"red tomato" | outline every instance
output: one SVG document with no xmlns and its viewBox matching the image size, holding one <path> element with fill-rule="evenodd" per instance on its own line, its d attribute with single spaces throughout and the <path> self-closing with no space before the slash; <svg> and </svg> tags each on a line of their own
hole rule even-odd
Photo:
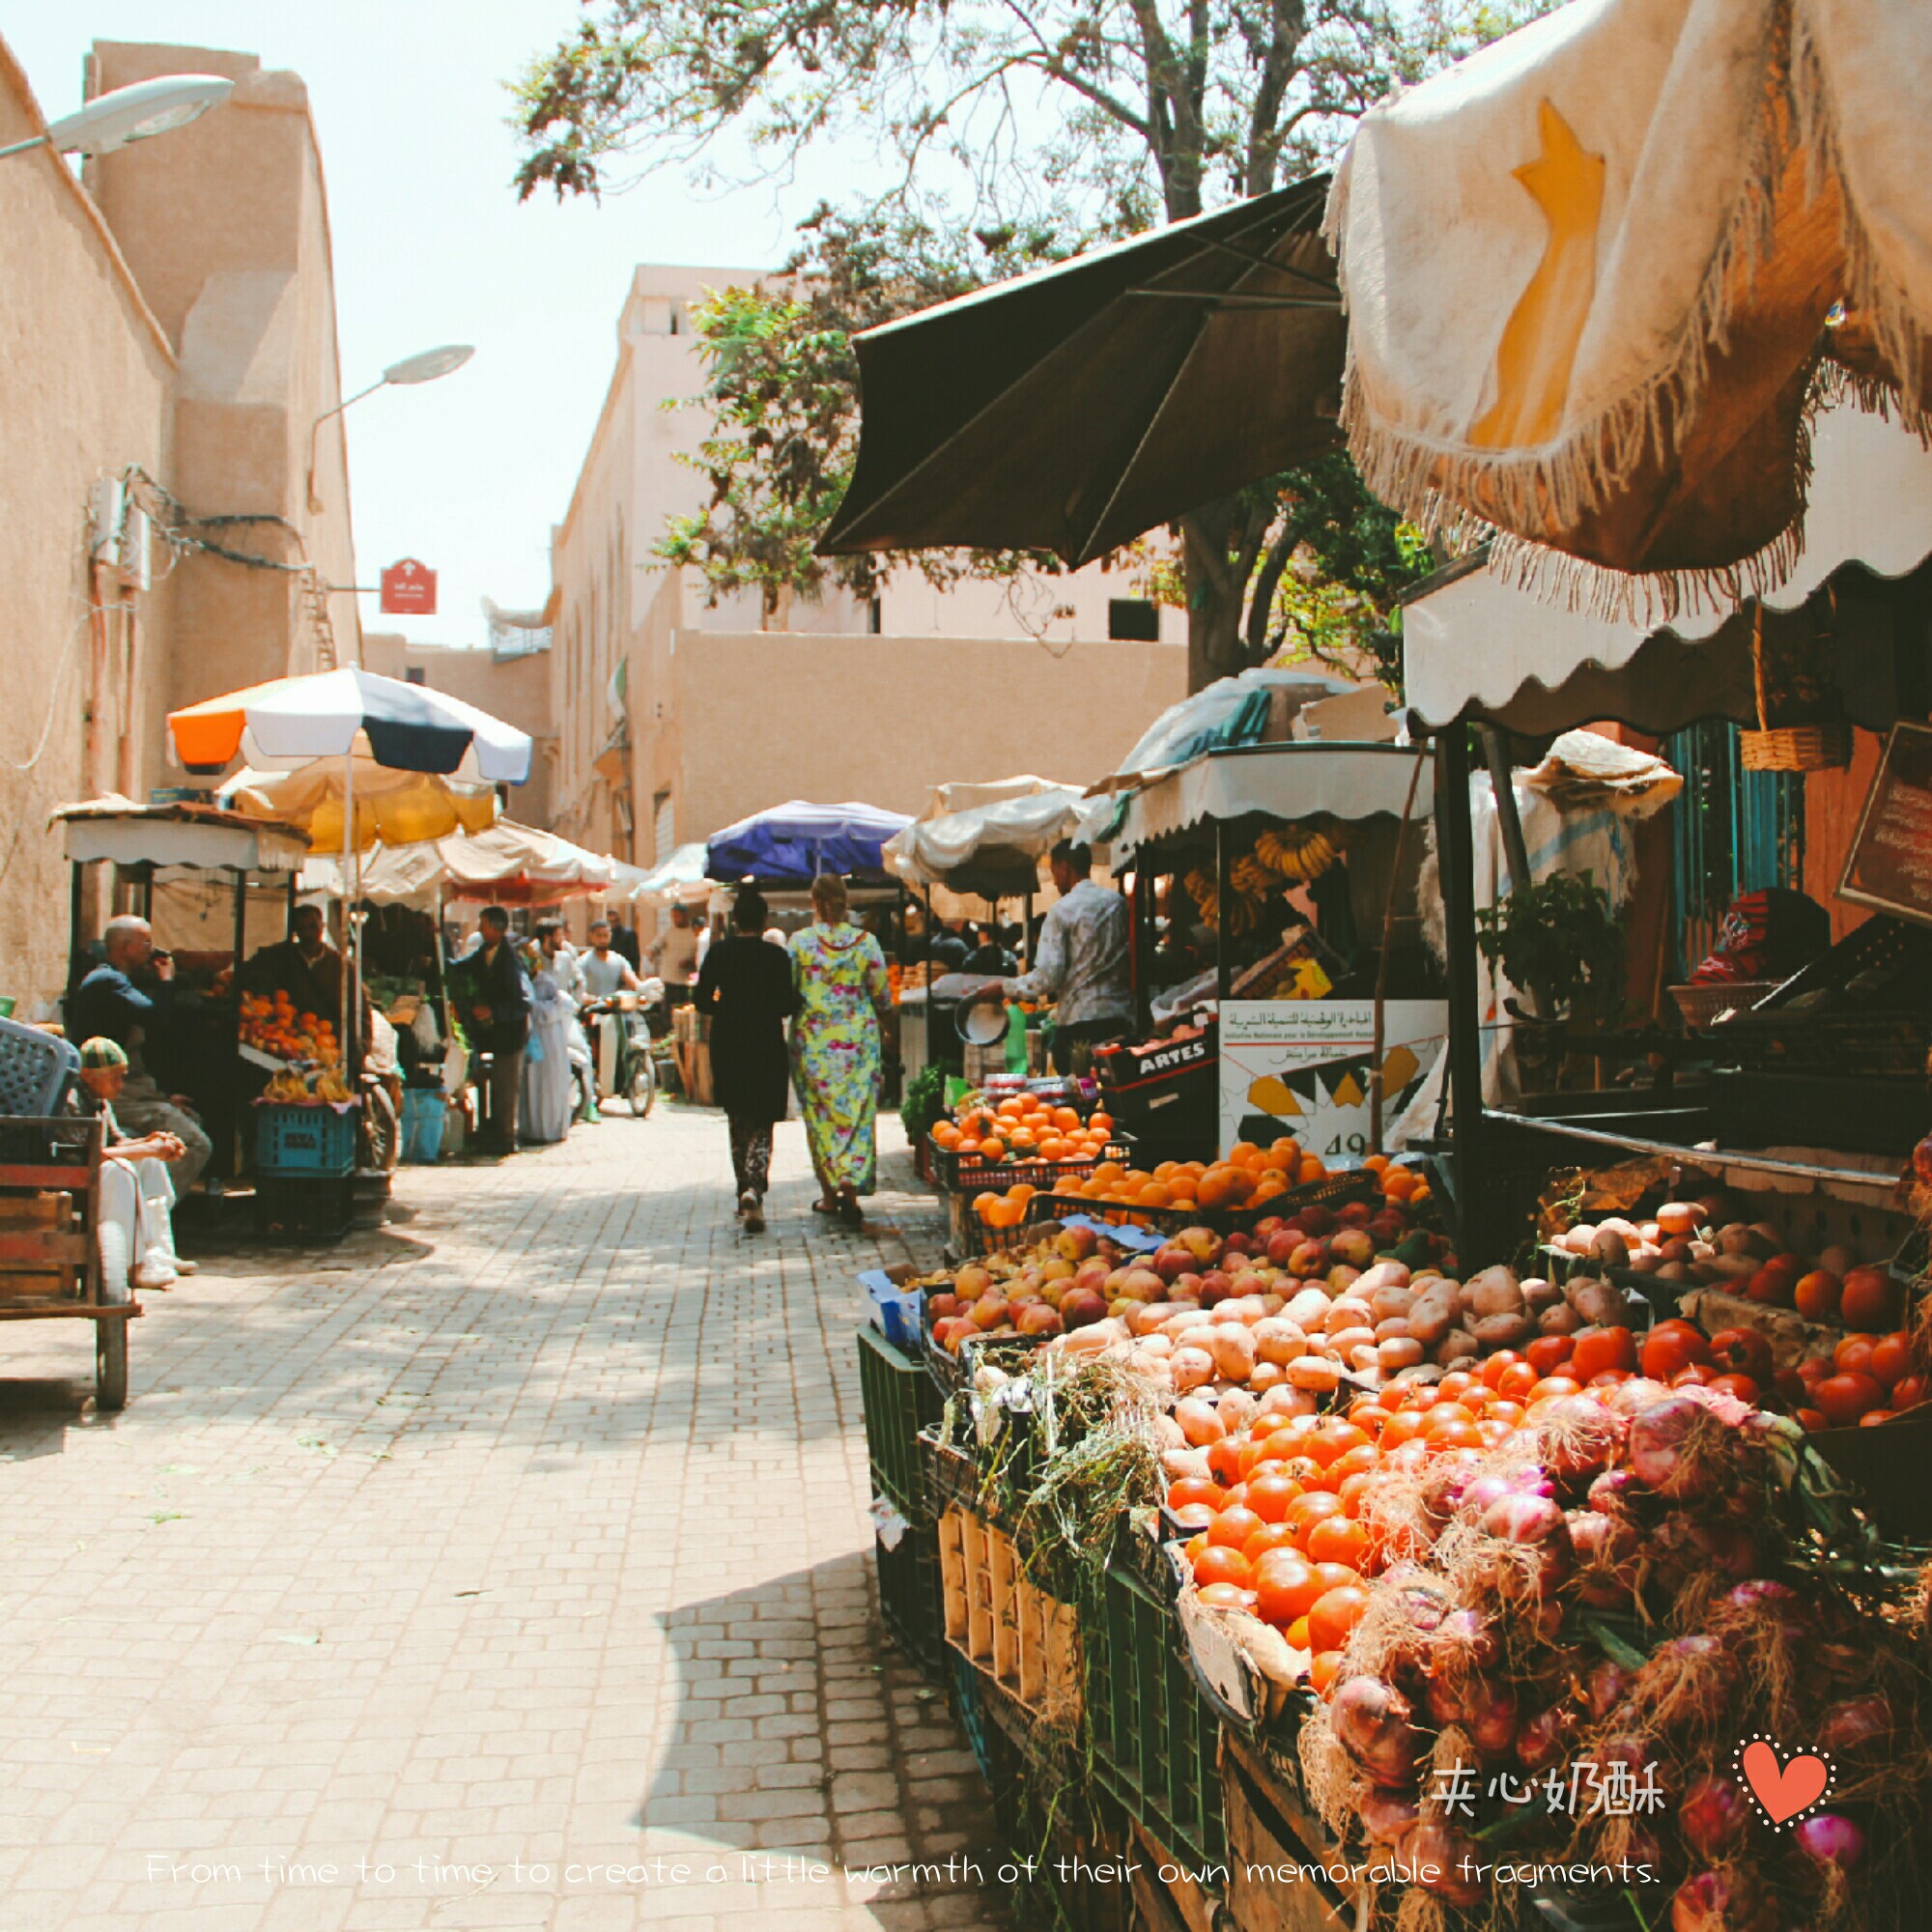
<svg viewBox="0 0 1932 1932">
<path fill-rule="evenodd" d="M 1263 1520 L 1257 1513 L 1243 1505 L 1234 1505 L 1219 1512 L 1208 1531 L 1208 1545 L 1239 1551 L 1251 1535 L 1263 1525 Z"/>
<path fill-rule="evenodd" d="M 1525 1363 L 1534 1373 L 1534 1379 L 1541 1379 L 1549 1375 L 1569 1359 L 1575 1345 L 1572 1337 L 1565 1335 L 1543 1335 L 1529 1343 L 1524 1352 Z M 1514 1393 L 1509 1383 L 1509 1376 L 1507 1371 L 1498 1391 L 1507 1395 Z"/>
<path fill-rule="evenodd" d="M 1873 1343 L 1869 1372 L 1889 1389 L 1894 1389 L 1910 1373 L 1912 1356 L 1910 1336 L 1902 1330 L 1878 1337 Z"/>
<path fill-rule="evenodd" d="M 1442 1454 L 1453 1450 L 1475 1449 L 1484 1446 L 1480 1423 L 1465 1414 L 1463 1420 L 1446 1422 L 1430 1432 L 1425 1438 L 1430 1455 Z"/>
<path fill-rule="evenodd" d="M 1295 1550 L 1269 1551 L 1256 1564 L 1254 1574 L 1258 1614 L 1265 1621 L 1285 1629 L 1308 1610 L 1322 1592 L 1312 1562 Z"/>
<path fill-rule="evenodd" d="M 1266 1522 L 1249 1538 L 1242 1548 L 1242 1553 L 1252 1566 L 1258 1566 L 1263 1557 L 1274 1550 L 1294 1548 L 1293 1530 L 1284 1522 Z"/>
<path fill-rule="evenodd" d="M 1579 1394 L 1582 1386 L 1575 1378 L 1566 1374 L 1548 1376 L 1538 1382 L 1532 1391 L 1530 1399 L 1532 1403 L 1559 1397 L 1566 1397 Z"/>
<path fill-rule="evenodd" d="M 1833 1427 L 1851 1426 L 1868 1410 L 1880 1406 L 1884 1399 L 1884 1391 L 1874 1378 L 1861 1373 L 1832 1375 L 1817 1383 L 1812 1392 L 1814 1403 Z"/>
<path fill-rule="evenodd" d="M 1851 1268 L 1843 1279 L 1839 1316 L 1848 1328 L 1871 1332 L 1883 1332 L 1894 1329 L 1903 1314 L 1904 1300 L 1902 1287 L 1884 1267 L 1868 1264 Z"/>
<path fill-rule="evenodd" d="M 1336 1492 L 1344 1507 L 1345 1513 L 1351 1517 L 1359 1516 L 1360 1510 L 1360 1498 L 1374 1481 L 1376 1471 L 1366 1471 L 1349 1475 L 1339 1484 Z"/>
<path fill-rule="evenodd" d="M 1338 1514 L 1316 1524 L 1308 1536 L 1306 1553 L 1319 1564 L 1333 1562 L 1344 1565 L 1359 1573 L 1369 1549 L 1369 1537 L 1364 1527 L 1345 1514 Z"/>
<path fill-rule="evenodd" d="M 1875 1408 L 1865 1411 L 1860 1418 L 1860 1427 L 1869 1427 L 1890 1421 L 1897 1411 L 1888 1408 Z"/>
<path fill-rule="evenodd" d="M 1807 1433 L 1815 1433 L 1830 1427 L 1829 1421 L 1823 1412 L 1813 1407 L 1802 1406 L 1794 1410 L 1794 1417 Z"/>
<path fill-rule="evenodd" d="M 1483 1445 L 1492 1448 L 1499 1446 L 1514 1431 L 1516 1423 L 1489 1415 L 1476 1423 L 1477 1434 Z"/>
<path fill-rule="evenodd" d="M 1464 1391 L 1477 1383 L 1477 1378 L 1466 1371 L 1457 1370 L 1445 1374 L 1435 1385 L 1437 1399 L 1443 1401 L 1458 1401 Z"/>
<path fill-rule="evenodd" d="M 1694 1363 L 1708 1363 L 1711 1358 L 1711 1346 L 1700 1330 L 1687 1321 L 1672 1319 L 1658 1324 L 1649 1331 L 1639 1351 L 1642 1374 L 1653 1379 L 1668 1382 L 1684 1369 Z"/>
<path fill-rule="evenodd" d="M 1719 1371 L 1748 1376 L 1762 1382 L 1772 1374 L 1773 1360 L 1769 1341 L 1755 1330 L 1740 1327 L 1731 1327 L 1719 1331 L 1711 1338 L 1711 1360 Z"/>
<path fill-rule="evenodd" d="M 1521 1360 L 1511 1364 L 1498 1379 L 1497 1392 L 1503 1398 L 1520 1403 L 1525 1401 L 1541 1377 L 1540 1372 L 1527 1361 Z"/>
<path fill-rule="evenodd" d="M 1210 1544 L 1193 1564 L 1193 1572 L 1196 1582 L 1204 1586 L 1212 1583 L 1227 1583 L 1245 1590 L 1253 1585 L 1253 1570 L 1247 1558 L 1238 1548 L 1219 1547 Z"/>
<path fill-rule="evenodd" d="M 1199 1600 L 1209 1606 L 1233 1610 L 1253 1609 L 1256 1600 L 1253 1590 L 1225 1582 L 1214 1582 L 1200 1587 Z"/>
<path fill-rule="evenodd" d="M 1700 1362 L 1688 1365 L 1670 1378 L 1669 1386 L 1675 1388 L 1692 1385 L 1707 1385 L 1714 1378 L 1714 1373 L 1709 1364 Z"/>
<path fill-rule="evenodd" d="M 1636 1366 L 1636 1348 L 1631 1329 L 1616 1325 L 1577 1334 L 1572 1352 L 1564 1366 L 1566 1374 L 1579 1382 L 1586 1383 L 1605 1371 L 1634 1371 Z"/>
<path fill-rule="evenodd" d="M 1918 1374 L 1911 1374 L 1904 1377 L 1891 1388 L 1889 1399 L 1896 1410 L 1918 1406 L 1927 1398 L 1927 1378 Z"/>
<path fill-rule="evenodd" d="M 1317 1601 L 1308 1613 L 1310 1644 L 1319 1652 L 1341 1651 L 1346 1645 L 1349 1637 L 1369 1607 L 1368 1592 L 1358 1585 L 1344 1585 L 1329 1592 Z"/>
<path fill-rule="evenodd" d="M 1874 1338 L 1864 1334 L 1850 1334 L 1838 1343 L 1833 1350 L 1833 1361 L 1835 1371 L 1842 1374 L 1873 1375 Z"/>
<path fill-rule="evenodd" d="M 1290 1505 L 1286 1520 L 1294 1532 L 1297 1546 L 1305 1550 L 1308 1535 L 1319 1521 L 1327 1516 L 1343 1512 L 1340 1497 L 1324 1491 L 1307 1492 Z"/>
<path fill-rule="evenodd" d="M 1267 1466 L 1247 1484 L 1245 1503 L 1265 1524 L 1279 1524 L 1286 1516 L 1288 1508 L 1302 1492 L 1302 1485 L 1274 1466 Z"/>
<path fill-rule="evenodd" d="M 1242 1479 L 1239 1458 L 1243 1445 L 1237 1438 L 1227 1437 L 1210 1445 L 1207 1453 L 1208 1463 L 1210 1474 L 1225 1487 L 1232 1487 Z"/>
<path fill-rule="evenodd" d="M 1387 1452 L 1420 1436 L 1422 1428 L 1422 1416 L 1413 1410 L 1403 1410 L 1391 1415 L 1378 1439 L 1379 1450 Z"/>
<path fill-rule="evenodd" d="M 1482 1382 L 1492 1392 L 1498 1391 L 1501 1376 L 1505 1370 L 1523 1359 L 1515 1350 L 1503 1349 L 1485 1359 L 1480 1372 Z"/>
<path fill-rule="evenodd" d="M 1488 1415 L 1488 1420 L 1503 1422 L 1513 1429 L 1522 1421 L 1525 1411 L 1525 1405 L 1519 1399 L 1499 1398 L 1492 1402 Z"/>
<path fill-rule="evenodd" d="M 1207 1478 L 1183 1477 L 1171 1485 L 1167 1494 L 1167 1506 L 1175 1511 L 1190 1504 L 1205 1504 L 1218 1510 L 1225 1500 L 1225 1492 L 1219 1485 Z"/>
<path fill-rule="evenodd" d="M 1329 1650 L 1313 1655 L 1309 1667 L 1310 1686 L 1318 1695 L 1324 1695 L 1332 1687 L 1339 1674 L 1343 1661 L 1343 1651 Z"/>
<path fill-rule="evenodd" d="M 1762 1400 L 1759 1385 L 1753 1378 L 1747 1375 L 1734 1373 L 1716 1376 L 1706 1385 L 1714 1390 L 1731 1395 L 1747 1406 L 1754 1408 L 1760 1406 Z"/>
<path fill-rule="evenodd" d="M 1308 1452 L 1324 1469 L 1348 1450 L 1370 1444 L 1370 1438 L 1364 1431 L 1345 1419 L 1331 1417 L 1308 1437 Z"/>
</svg>

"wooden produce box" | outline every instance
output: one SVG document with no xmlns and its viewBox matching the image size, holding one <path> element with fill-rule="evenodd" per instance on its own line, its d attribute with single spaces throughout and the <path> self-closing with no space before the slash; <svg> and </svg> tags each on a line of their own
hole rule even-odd
<svg viewBox="0 0 1932 1932">
<path fill-rule="evenodd" d="M 1077 1719 L 1081 1706 L 1081 1654 L 1077 1619 L 1072 1605 L 1048 1595 L 1026 1579 L 1020 1553 L 1009 1536 L 955 1503 L 945 1511 L 938 1527 L 946 1641 L 1033 1716 Z"/>
<path fill-rule="evenodd" d="M 1340 1867 L 1367 1861 L 1337 1847 L 1300 1794 L 1263 1754 L 1224 1731 L 1222 1757 L 1223 1793 L 1229 1847 L 1228 1912 L 1241 1932 L 1350 1932 L 1366 1921 L 1368 1907 L 1360 1889 L 1335 1884 L 1328 1877 L 1303 1869 L 1291 1883 L 1280 1877 L 1285 1867 Z"/>
<path fill-rule="evenodd" d="M 68 1191 L 51 1190 L 0 1196 L 0 1296 L 37 1300 L 54 1299 L 62 1294 L 69 1279 L 56 1264 L 64 1260 L 77 1270 L 85 1268 L 86 1235 L 74 1231 L 73 1199 Z"/>
</svg>

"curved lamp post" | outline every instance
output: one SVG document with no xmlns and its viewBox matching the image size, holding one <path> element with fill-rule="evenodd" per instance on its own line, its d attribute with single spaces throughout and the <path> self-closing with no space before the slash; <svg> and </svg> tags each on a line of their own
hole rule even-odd
<svg viewBox="0 0 1932 1932">
<path fill-rule="evenodd" d="M 236 83 L 222 76 L 176 73 L 113 90 L 85 104 L 81 109 L 49 125 L 43 134 L 0 148 L 0 158 L 46 146 L 61 153 L 76 152 L 99 156 L 184 126 L 227 98 Z"/>
<path fill-rule="evenodd" d="M 315 488 L 319 430 L 324 423 L 370 394 L 389 385 L 412 385 L 440 379 L 462 367 L 475 353 L 472 345 L 447 345 L 416 354 L 386 367 L 376 382 L 318 416 L 312 426 L 307 480 L 307 493 L 310 511 L 318 514 L 324 507 Z"/>
</svg>

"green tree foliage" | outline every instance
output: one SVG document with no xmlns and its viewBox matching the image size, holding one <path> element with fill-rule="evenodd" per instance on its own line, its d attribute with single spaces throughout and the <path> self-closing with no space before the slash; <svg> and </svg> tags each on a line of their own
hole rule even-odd
<svg viewBox="0 0 1932 1932">
<path fill-rule="evenodd" d="M 1268 190 L 1326 164 L 1360 113 L 1389 92 L 1548 8 L 1552 0 L 588 0 L 578 30 L 526 69 L 516 91 L 526 148 L 519 192 L 599 193 L 668 164 L 718 180 L 720 137 L 731 130 L 773 176 L 824 141 L 867 142 L 893 169 L 880 193 L 863 212 L 814 217 L 790 276 L 766 289 L 720 294 L 701 315 L 717 425 L 698 465 L 711 478 L 712 503 L 669 531 L 664 554 L 699 565 L 715 589 L 755 582 L 769 598 L 821 588 L 827 574 L 810 545 L 849 477 L 857 429 L 851 333 L 1086 244 Z M 1196 684 L 1264 656 L 1307 572 L 1339 560 L 1346 608 L 1321 616 L 1305 595 L 1298 625 L 1325 649 L 1356 598 L 1374 597 L 1402 558 L 1385 531 L 1374 563 L 1361 488 L 1325 465 L 1200 506 L 1180 523 L 1180 568 Z M 1027 559 L 980 557 L 921 562 L 928 574 L 1009 572 Z M 879 564 L 862 560 L 834 574 L 856 589 L 876 582 Z"/>
</svg>

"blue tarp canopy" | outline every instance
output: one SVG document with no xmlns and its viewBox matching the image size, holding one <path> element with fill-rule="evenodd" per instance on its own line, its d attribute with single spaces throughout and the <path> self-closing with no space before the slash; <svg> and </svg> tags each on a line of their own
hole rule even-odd
<svg viewBox="0 0 1932 1932">
<path fill-rule="evenodd" d="M 806 886 L 820 871 L 883 881 L 891 879 L 882 858 L 882 846 L 912 822 L 909 816 L 856 803 L 822 805 L 796 800 L 747 818 L 714 835 L 707 844 L 707 875 L 713 879 L 734 884 L 749 879 L 764 886 Z"/>
</svg>

